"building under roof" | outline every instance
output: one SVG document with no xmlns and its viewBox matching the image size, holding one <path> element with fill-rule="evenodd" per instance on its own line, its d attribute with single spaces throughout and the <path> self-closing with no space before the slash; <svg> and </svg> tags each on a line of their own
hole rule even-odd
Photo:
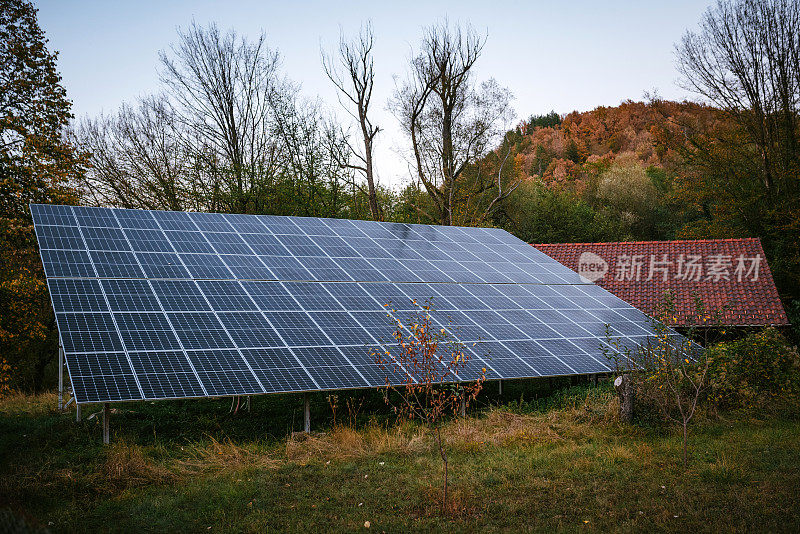
<svg viewBox="0 0 800 534">
<path fill-rule="evenodd" d="M 720 311 L 719 324 L 737 326 L 788 325 L 788 320 L 777 291 L 759 238 L 738 239 L 546 244 L 534 244 L 536 248 L 651 316 L 662 316 L 665 294 L 669 293 L 674 304 L 675 324 L 679 326 L 705 325 L 710 321 L 698 316 L 696 303 L 699 298 L 708 314 L 714 315 Z"/>
</svg>

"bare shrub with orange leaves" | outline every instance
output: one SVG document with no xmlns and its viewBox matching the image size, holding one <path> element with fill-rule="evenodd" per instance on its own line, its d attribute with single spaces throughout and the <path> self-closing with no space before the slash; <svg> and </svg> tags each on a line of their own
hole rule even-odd
<svg viewBox="0 0 800 534">
<path fill-rule="evenodd" d="M 430 428 L 435 435 L 437 448 L 444 464 L 442 510 L 447 512 L 448 488 L 448 457 L 445 442 L 442 438 L 441 423 L 446 417 L 457 414 L 461 406 L 465 407 L 475 399 L 481 390 L 486 377 L 486 369 L 482 368 L 473 381 L 466 382 L 462 378 L 470 361 L 470 355 L 462 343 L 449 333 L 447 329 L 436 324 L 431 315 L 432 305 L 430 299 L 421 305 L 414 301 L 416 308 L 410 315 L 406 323 L 394 317 L 396 323 L 392 335 L 395 341 L 394 349 L 373 353 L 377 363 L 387 374 L 385 399 L 399 418 L 418 421 Z M 393 384 L 389 377 L 398 375 L 406 378 L 402 384 Z"/>
<path fill-rule="evenodd" d="M 683 463 L 685 468 L 688 464 L 688 431 L 704 393 L 709 387 L 709 369 L 711 361 L 708 353 L 694 338 L 701 337 L 706 345 L 710 329 L 699 330 L 692 326 L 683 337 L 671 328 L 677 324 L 677 315 L 672 295 L 668 291 L 663 296 L 656 315 L 650 322 L 653 335 L 647 341 L 632 348 L 624 346 L 619 338 L 611 335 L 607 325 L 606 343 L 614 350 L 605 350 L 607 357 L 613 362 L 615 370 L 620 376 L 614 384 L 621 383 L 623 375 L 627 375 L 632 382 L 635 393 L 632 399 L 636 406 L 636 410 L 647 409 L 653 405 L 664 420 L 680 425 L 683 439 Z M 695 312 L 700 320 L 691 320 L 689 324 L 702 324 L 719 327 L 722 310 L 713 313 L 707 312 L 704 303 L 695 295 Z"/>
</svg>

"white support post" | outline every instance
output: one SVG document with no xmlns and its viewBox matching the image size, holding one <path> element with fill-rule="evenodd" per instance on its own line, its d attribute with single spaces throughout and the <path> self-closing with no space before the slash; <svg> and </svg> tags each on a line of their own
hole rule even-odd
<svg viewBox="0 0 800 534">
<path fill-rule="evenodd" d="M 103 414 L 102 418 L 103 426 L 103 443 L 107 446 L 110 442 L 110 437 L 109 426 L 110 412 L 109 403 L 103 403 Z"/>
<path fill-rule="evenodd" d="M 81 405 L 77 403 L 76 404 L 76 422 L 80 422 L 81 420 Z"/>
<path fill-rule="evenodd" d="M 64 383 L 64 378 L 63 374 L 64 366 L 64 355 L 63 346 L 59 342 L 58 355 L 58 410 L 61 411 L 64 409 L 63 399 Z"/>
<path fill-rule="evenodd" d="M 503 382 L 504 381 L 500 380 L 498 382 L 498 395 L 501 396 L 502 396 L 503 392 Z"/>
<path fill-rule="evenodd" d="M 304 393 L 304 432 L 308 434 L 310 431 L 311 426 L 310 415 L 310 401 L 308 393 Z"/>
</svg>

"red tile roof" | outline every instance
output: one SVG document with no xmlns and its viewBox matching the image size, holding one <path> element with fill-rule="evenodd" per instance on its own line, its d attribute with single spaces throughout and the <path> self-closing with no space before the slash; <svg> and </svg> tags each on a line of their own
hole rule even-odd
<svg viewBox="0 0 800 534">
<path fill-rule="evenodd" d="M 779 297 L 759 239 L 721 239 L 717 240 L 542 244 L 533 245 L 566 266 L 578 272 L 649 315 L 658 315 L 666 290 L 672 294 L 678 325 L 704 324 L 696 315 L 695 295 L 700 298 L 709 313 L 721 312 L 720 323 L 726 325 L 787 325 L 788 321 Z"/>
</svg>

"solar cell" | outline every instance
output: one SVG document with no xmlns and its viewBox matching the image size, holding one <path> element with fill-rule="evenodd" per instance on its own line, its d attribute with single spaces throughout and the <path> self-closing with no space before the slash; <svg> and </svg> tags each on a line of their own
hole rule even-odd
<svg viewBox="0 0 800 534">
<path fill-rule="evenodd" d="M 163 313 L 116 313 L 114 317 L 127 351 L 149 351 L 172 350 L 180 349 L 181 347 L 169 323 Z"/>
<path fill-rule="evenodd" d="M 98 277 L 103 278 L 143 278 L 144 274 L 135 255 L 131 252 L 115 251 L 99 251 L 91 250 L 89 255 Z"/>
<path fill-rule="evenodd" d="M 265 348 L 261 349 L 248 349 L 242 350 L 242 354 L 252 369 L 254 374 L 258 377 L 266 392 L 282 392 L 315 390 L 319 388 L 291 351 L 285 348 L 279 349 Z"/>
<path fill-rule="evenodd" d="M 313 321 L 305 312 L 284 311 L 282 312 L 264 312 L 265 316 L 273 327 L 288 346 L 292 347 L 301 346 L 311 346 L 330 345 L 331 343 L 325 334 Z"/>
<path fill-rule="evenodd" d="M 277 280 L 314 280 L 313 276 L 303 265 L 299 260 L 291 256 L 259 256 L 259 258 L 264 265 L 267 266 Z"/>
<path fill-rule="evenodd" d="M 236 350 L 201 350 L 187 352 L 188 356 L 194 367 L 204 388 L 209 396 L 245 395 L 265 392 L 259 381 Z"/>
<path fill-rule="evenodd" d="M 234 276 L 219 256 L 211 254 L 195 254 L 186 253 L 177 255 L 190 273 L 191 277 L 197 280 L 204 279 L 231 279 L 235 278 Z"/>
<path fill-rule="evenodd" d="M 284 287 L 293 297 L 299 304 L 301 308 L 308 311 L 317 310 L 342 310 L 343 308 L 335 298 L 321 284 L 308 282 L 284 282 Z"/>
<path fill-rule="evenodd" d="M 98 285 L 98 291 L 101 285 L 111 311 L 116 312 L 128 312 L 137 311 L 141 312 L 160 311 L 161 309 L 158 301 L 147 280 L 129 279 L 108 279 L 100 281 Z"/>
<path fill-rule="evenodd" d="M 41 249 L 82 250 L 86 248 L 79 230 L 77 226 L 47 226 L 43 225 L 37 229 L 37 233 Z"/>
<path fill-rule="evenodd" d="M 68 364 L 73 392 L 78 402 L 101 402 L 111 400 L 139 400 L 143 397 L 126 357 L 123 352 L 102 352 L 89 354 L 79 353 L 72 353 L 68 360 Z"/>
<path fill-rule="evenodd" d="M 127 239 L 130 244 L 132 249 L 137 252 L 173 252 L 173 249 L 162 231 L 154 229 L 124 229 L 123 234 Z"/>
<path fill-rule="evenodd" d="M 247 281 L 241 283 L 243 289 L 248 293 L 250 297 L 261 311 L 302 310 L 301 306 L 292 296 L 280 282 L 258 281 Z"/>
<path fill-rule="evenodd" d="M 366 387 L 371 384 L 352 366 L 343 353 L 335 347 L 293 348 L 294 353 L 321 389 L 341 389 Z"/>
<path fill-rule="evenodd" d="M 252 300 L 239 282 L 235 281 L 213 280 L 202 280 L 197 282 L 197 285 L 214 311 L 237 311 L 256 310 L 257 306 Z"/>
<path fill-rule="evenodd" d="M 285 345 L 282 340 L 260 312 L 225 312 L 217 314 L 238 348 L 280 347 Z"/>
<path fill-rule="evenodd" d="M 103 296 L 99 281 L 95 280 L 71 279 L 50 279 L 47 283 L 55 312 L 95 312 L 108 311 L 108 306 Z"/>
<path fill-rule="evenodd" d="M 64 350 L 68 353 L 75 353 L 117 351 L 122 351 L 123 349 L 119 334 L 110 313 L 57 313 L 56 318 Z"/>
<path fill-rule="evenodd" d="M 80 250 L 54 250 L 44 249 L 40 251 L 42 258 L 45 275 L 50 278 L 67 277 L 83 278 L 86 277 L 95 277 L 95 272 L 92 266 L 91 259 L 86 251 Z"/>
<path fill-rule="evenodd" d="M 376 341 L 348 312 L 342 311 L 329 311 L 325 312 L 310 312 L 309 314 L 313 320 L 326 334 L 331 339 L 335 345 L 363 345 L 375 343 Z"/>
<path fill-rule="evenodd" d="M 171 253 L 156 253 L 140 252 L 135 254 L 136 259 L 143 270 L 147 278 L 189 278 L 188 271 L 183 265 L 177 254 Z"/>
<path fill-rule="evenodd" d="M 332 219 L 151 211 L 42 205 L 31 205 L 40 251 L 76 398 L 80 402 L 230 395 L 363 387 L 405 382 L 404 371 L 393 364 L 380 366 L 372 353 L 392 352 L 394 329 L 428 304 L 433 324 L 447 333 L 448 339 L 463 342 L 472 359 L 454 380 L 475 380 L 486 370 L 489 379 L 606 372 L 611 368 L 604 355 L 606 327 L 615 340 L 632 348 L 652 341 L 653 329 L 647 316 L 502 230 Z"/>
<path fill-rule="evenodd" d="M 161 229 L 152 212 L 141 210 L 115 210 L 114 214 L 118 222 L 123 229 L 142 229 L 159 230 Z"/>
<path fill-rule="evenodd" d="M 252 254 L 252 250 L 242 237 L 237 234 L 232 233 L 212 232 L 205 232 L 204 236 L 215 251 L 219 254 L 243 254 L 245 255 Z"/>
<path fill-rule="evenodd" d="M 256 254 L 261 255 L 284 256 L 290 256 L 289 252 L 281 243 L 278 238 L 270 234 L 262 233 L 251 233 L 242 235 L 243 240 L 249 245 L 251 250 Z M 262 226 L 262 231 L 266 231 L 266 228 Z"/>
<path fill-rule="evenodd" d="M 215 315 L 209 312 L 183 312 L 179 313 L 168 313 L 167 315 L 182 345 L 187 349 L 201 349 L 234 348 L 234 344 Z"/>
</svg>

